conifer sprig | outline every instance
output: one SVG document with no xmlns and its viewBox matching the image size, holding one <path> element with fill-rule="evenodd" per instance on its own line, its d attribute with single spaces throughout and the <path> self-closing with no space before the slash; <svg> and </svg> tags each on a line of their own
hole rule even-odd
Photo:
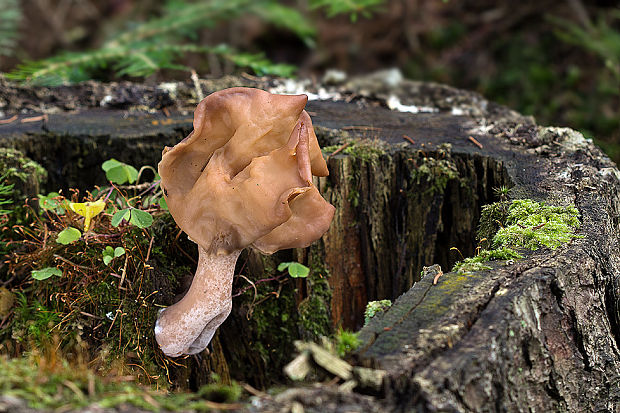
<svg viewBox="0 0 620 413">
<path fill-rule="evenodd" d="M 24 62 L 6 76 L 10 79 L 40 85 L 52 86 L 94 79 L 107 79 L 113 77 L 146 77 L 162 69 L 192 70 L 178 62 L 186 53 L 211 54 L 231 62 L 237 67 L 250 69 L 258 75 L 270 74 L 281 76 L 291 76 L 295 69 L 293 65 L 272 63 L 263 53 L 242 53 L 226 45 L 215 46 L 194 44 L 198 30 L 216 26 L 222 22 L 239 18 L 244 15 L 252 15 L 295 34 L 309 46 L 313 46 L 316 33 L 313 24 L 295 8 L 281 4 L 275 0 L 208 0 L 193 2 L 186 0 L 169 0 L 160 16 L 151 19 L 109 39 L 99 49 L 81 52 L 66 52 L 44 60 Z M 385 0 L 337 0 L 333 3 L 344 4 L 336 8 L 329 2 L 329 15 L 341 13 L 358 13 Z M 328 7 L 320 0 L 314 0 L 315 7 Z M 2 2 L 18 0 L 0 0 Z"/>
<path fill-rule="evenodd" d="M 14 53 L 14 49 L 17 43 L 18 37 L 18 28 L 22 15 L 21 9 L 19 4 L 19 0 L 0 0 L 0 56 L 10 56 Z"/>
</svg>

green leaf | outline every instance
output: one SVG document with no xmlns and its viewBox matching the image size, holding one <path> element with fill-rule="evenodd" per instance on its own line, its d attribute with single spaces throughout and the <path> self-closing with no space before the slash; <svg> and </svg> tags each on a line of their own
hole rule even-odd
<svg viewBox="0 0 620 413">
<path fill-rule="evenodd" d="M 150 226 L 153 222 L 153 217 L 147 212 L 137 209 L 131 209 L 131 213 L 130 222 L 140 228 L 146 228 Z"/>
<path fill-rule="evenodd" d="M 119 161 L 113 158 L 103 162 L 103 164 L 101 166 L 104 171 L 107 172 L 111 169 L 122 166 L 122 163 Z"/>
<path fill-rule="evenodd" d="M 116 258 L 125 254 L 125 250 L 123 247 L 119 247 L 113 248 L 110 246 L 106 246 L 106 248 L 102 251 L 103 259 L 104 264 L 107 265 L 115 258 Z"/>
<path fill-rule="evenodd" d="M 59 269 L 55 267 L 47 267 L 40 270 L 33 270 L 31 273 L 32 277 L 37 280 L 44 280 L 49 278 L 52 276 L 56 276 L 61 277 L 63 272 Z"/>
<path fill-rule="evenodd" d="M 158 203 L 160 208 L 164 210 L 168 211 L 169 209 L 167 205 L 166 199 L 162 197 L 162 198 L 159 199 Z"/>
<path fill-rule="evenodd" d="M 130 209 L 124 209 L 116 212 L 113 216 L 111 220 L 111 223 L 113 227 L 118 227 L 123 219 L 129 221 L 130 217 L 131 211 Z"/>
<path fill-rule="evenodd" d="M 132 166 L 121 162 L 115 159 L 111 159 L 106 161 L 102 164 L 102 168 L 106 173 L 107 179 L 113 183 L 117 184 L 134 183 L 138 176 L 138 171 Z"/>
<path fill-rule="evenodd" d="M 308 276 L 310 269 L 307 267 L 302 264 L 295 262 L 293 262 L 288 268 L 289 275 L 294 278 L 304 278 Z"/>
<path fill-rule="evenodd" d="M 310 269 L 304 265 L 297 262 L 284 262 L 279 264 L 278 271 L 282 271 L 287 268 L 289 275 L 294 278 L 304 278 L 308 276 Z"/>
<path fill-rule="evenodd" d="M 65 214 L 65 209 L 66 201 L 64 201 L 53 199 L 61 196 L 58 192 L 51 192 L 47 195 L 39 195 L 38 198 L 39 206 L 41 209 L 54 211 L 56 214 L 61 215 Z"/>
<path fill-rule="evenodd" d="M 68 227 L 59 233 L 56 242 L 65 245 L 67 245 L 76 241 L 82 236 L 81 232 L 77 229 L 72 227 Z"/>
</svg>

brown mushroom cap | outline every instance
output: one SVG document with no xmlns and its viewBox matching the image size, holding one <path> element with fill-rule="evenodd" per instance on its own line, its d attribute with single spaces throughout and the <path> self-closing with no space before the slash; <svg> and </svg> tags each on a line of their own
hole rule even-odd
<svg viewBox="0 0 620 413">
<path fill-rule="evenodd" d="M 323 199 L 311 181 L 312 176 L 326 176 L 328 172 L 308 115 L 303 109 L 307 101 L 306 95 L 287 96 L 271 94 L 262 90 L 246 88 L 233 88 L 211 94 L 199 104 L 194 116 L 194 132 L 174 147 L 165 149 L 159 167 L 161 182 L 169 209 L 178 224 L 190 238 L 212 253 L 228 253 L 251 245 L 268 254 L 280 249 L 306 246 L 321 236 L 328 228 L 335 209 Z"/>
</svg>

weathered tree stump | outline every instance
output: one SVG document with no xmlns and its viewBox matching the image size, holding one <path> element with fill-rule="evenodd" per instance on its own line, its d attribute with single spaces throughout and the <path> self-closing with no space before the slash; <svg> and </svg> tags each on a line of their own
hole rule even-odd
<svg viewBox="0 0 620 413">
<path fill-rule="evenodd" d="M 373 319 L 361 331 L 362 347 L 353 355 L 356 364 L 386 371 L 381 388 L 365 395 L 328 386 L 290 389 L 276 398 L 258 398 L 250 410 L 273 411 L 299 403 L 308 411 L 620 411 L 620 171 L 598 148 L 573 130 L 538 127 L 533 120 L 487 101 L 477 95 L 438 85 L 380 79 L 352 81 L 326 90 L 341 100 L 311 101 L 308 106 L 322 146 L 331 146 L 327 152 L 331 175 L 318 183 L 326 198 L 338 208 L 334 223 L 322 240 L 308 251 L 295 251 L 296 258 L 315 261 L 328 271 L 331 291 L 329 314 L 333 325 L 352 329 L 362 327 L 365 304 L 371 300 L 399 298 L 386 313 Z M 162 146 L 175 144 L 191 130 L 191 108 L 197 96 L 191 85 L 181 84 L 149 87 L 129 84 L 111 85 L 88 84 L 64 89 L 22 89 L 0 82 L 0 108 L 7 117 L 19 111 L 31 111 L 20 118 L 47 113 L 47 120 L 0 125 L 0 145 L 18 148 L 49 170 L 48 189 L 88 186 L 105 181 L 99 164 L 110 157 L 137 165 L 158 163 Z M 578 237 L 555 250 L 541 249 L 514 263 L 464 276 L 447 272 L 460 257 L 450 248 L 455 247 L 465 256 L 473 256 L 477 245 L 476 232 L 482 206 L 497 200 L 493 189 L 503 185 L 513 186 L 512 196 L 566 206 L 575 205 L 582 216 Z M 224 358 L 196 361 L 192 371 L 210 368 L 261 386 L 271 381 L 253 377 L 247 370 L 275 367 L 258 359 L 247 342 L 239 351 L 241 360 L 233 361 L 242 313 L 223 324 L 214 351 Z M 283 81 L 232 78 L 202 83 L 202 94 L 233 85 L 256 86 L 276 91 L 286 89 Z M 418 279 L 423 266 L 439 263 L 446 272 L 434 286 L 432 276 Z M 310 295 L 311 286 L 300 280 L 296 286 L 296 306 Z M 250 255 L 247 261 L 260 273 L 267 264 Z M 169 117 L 160 109 L 170 107 Z"/>
</svg>

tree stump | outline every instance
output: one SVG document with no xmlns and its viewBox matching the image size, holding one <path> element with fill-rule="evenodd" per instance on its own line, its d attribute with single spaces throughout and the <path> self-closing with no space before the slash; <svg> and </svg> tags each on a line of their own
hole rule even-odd
<svg viewBox="0 0 620 413">
<path fill-rule="evenodd" d="M 331 175 L 317 182 L 326 199 L 337 207 L 334 223 L 322 240 L 308 251 L 294 252 L 300 260 L 316 259 L 328 271 L 331 296 L 329 311 L 332 325 L 353 329 L 362 327 L 365 304 L 370 300 L 397 299 L 386 313 L 372 319 L 360 332 L 362 345 L 352 357 L 356 365 L 385 371 L 380 389 L 349 391 L 328 385 L 292 388 L 276 397 L 259 397 L 249 410 L 270 411 L 301 405 L 308 411 L 600 411 L 620 411 L 620 171 L 597 147 L 574 130 L 536 126 L 534 120 L 487 101 L 478 95 L 444 86 L 388 77 L 363 78 L 328 87 L 300 86 L 329 99 L 309 101 L 308 108 L 327 156 Z M 163 145 L 174 145 L 191 130 L 191 111 L 198 95 L 231 86 L 253 86 L 276 91 L 299 89 L 300 84 L 270 79 L 229 78 L 202 82 L 198 92 L 189 84 L 143 85 L 86 83 L 80 86 L 51 89 L 20 88 L 0 80 L 0 108 L 6 117 L 19 112 L 20 120 L 0 126 L 0 145 L 19 149 L 48 170 L 48 189 L 89 186 L 105 181 L 99 164 L 110 157 L 138 165 L 158 163 Z M 482 206 L 498 200 L 494 189 L 504 185 L 512 186 L 511 196 L 563 206 L 574 205 L 580 212 L 581 225 L 576 239 L 554 250 L 542 248 L 513 263 L 463 276 L 448 272 L 460 255 L 473 256 L 478 244 L 476 234 Z M 232 362 L 239 317 L 233 317 L 220 328 L 226 362 Z M 445 272 L 434 286 L 432 274 L 420 279 L 421 267 L 439 263 Z M 298 307 L 310 287 L 301 282 L 296 285 Z M 40 115 L 43 109 L 46 119 L 22 123 L 23 118 Z M 253 358 L 251 347 L 243 349 L 248 364 Z M 219 363 L 206 360 L 197 366 L 213 368 Z M 236 369 L 229 367 L 230 375 L 235 378 Z"/>
</svg>

